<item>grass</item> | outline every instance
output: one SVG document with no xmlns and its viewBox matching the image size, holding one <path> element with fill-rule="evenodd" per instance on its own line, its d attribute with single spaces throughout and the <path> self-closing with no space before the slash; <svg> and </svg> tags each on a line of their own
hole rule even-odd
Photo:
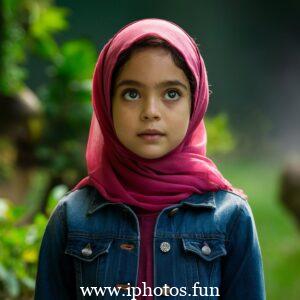
<svg viewBox="0 0 300 300">
<path fill-rule="evenodd" d="M 294 300 L 299 299 L 300 291 L 300 233 L 297 229 L 296 223 L 292 216 L 287 212 L 278 199 L 279 184 L 279 179 L 281 167 L 281 163 L 275 160 L 242 160 L 226 160 L 217 162 L 218 167 L 225 177 L 232 182 L 233 185 L 243 189 L 249 198 L 248 200 L 253 212 L 255 220 L 262 252 L 266 285 L 267 299 L 274 300 L 280 300 L 285 299 Z"/>
</svg>

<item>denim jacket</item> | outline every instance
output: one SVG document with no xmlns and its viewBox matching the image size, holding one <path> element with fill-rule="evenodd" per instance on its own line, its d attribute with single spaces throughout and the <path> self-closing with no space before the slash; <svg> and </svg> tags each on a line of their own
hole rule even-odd
<svg viewBox="0 0 300 300">
<path fill-rule="evenodd" d="M 262 258 L 254 218 L 248 202 L 232 192 L 221 190 L 202 194 L 193 194 L 177 204 L 167 207 L 160 212 L 156 220 L 153 242 L 154 286 L 151 292 L 154 300 L 169 298 L 175 299 L 189 299 L 260 300 L 265 299 L 265 291 Z M 140 232 L 138 218 L 131 207 L 122 203 L 112 203 L 103 198 L 94 187 L 88 186 L 68 193 L 59 201 L 48 222 L 41 244 L 36 281 L 35 300 L 102 299 L 134 299 L 132 287 L 136 287 L 138 271 L 140 246 Z M 101 287 L 108 287 L 112 290 L 97 295 L 95 290 Z M 118 296 L 112 292 L 114 287 L 120 291 Z M 141 292 L 149 294 L 149 288 Z M 90 289 L 88 294 L 85 288 Z M 91 293 L 91 287 L 95 288 Z"/>
</svg>

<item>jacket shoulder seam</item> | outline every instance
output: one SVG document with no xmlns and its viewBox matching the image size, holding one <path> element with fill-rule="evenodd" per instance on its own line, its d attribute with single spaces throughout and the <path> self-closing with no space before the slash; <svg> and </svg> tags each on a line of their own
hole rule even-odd
<svg viewBox="0 0 300 300">
<path fill-rule="evenodd" d="M 230 242 L 232 235 L 234 230 L 237 225 L 238 221 L 240 218 L 242 212 L 241 205 L 239 202 L 240 201 L 235 201 L 237 207 L 235 211 L 234 216 L 232 217 L 233 219 L 232 224 L 229 230 L 228 237 L 227 235 L 227 240 Z"/>
</svg>

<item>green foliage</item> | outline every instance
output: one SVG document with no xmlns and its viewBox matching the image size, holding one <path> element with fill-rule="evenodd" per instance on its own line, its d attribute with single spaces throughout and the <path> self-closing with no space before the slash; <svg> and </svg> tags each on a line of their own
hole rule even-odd
<svg viewBox="0 0 300 300">
<path fill-rule="evenodd" d="M 36 3 L 31 7 L 33 8 L 32 13 L 32 23 L 30 32 L 34 37 L 38 38 L 42 38 L 65 29 L 69 26 L 65 18 L 67 17 L 68 11 L 67 9 L 58 7 L 51 6 L 46 9 Z"/>
<path fill-rule="evenodd" d="M 54 74 L 60 78 L 70 81 L 77 80 L 77 81 L 90 79 L 91 77 L 95 61 L 96 61 L 96 54 L 95 47 L 89 42 L 85 40 L 76 40 L 74 41 L 69 41 L 62 45 L 61 50 L 61 55 L 55 64 Z"/>
<path fill-rule="evenodd" d="M 220 154 L 224 154 L 228 153 L 233 150 L 236 145 L 236 142 L 230 130 L 229 125 L 228 118 L 226 114 L 222 113 L 214 117 L 205 119 L 205 123 L 207 131 L 208 140 L 207 145 L 207 151 L 209 155 Z"/>
<path fill-rule="evenodd" d="M 24 85 L 27 73 L 23 65 L 26 61 L 27 51 L 33 51 L 45 58 L 54 58 L 58 53 L 58 47 L 53 37 L 54 34 L 67 28 L 67 24 L 66 17 L 68 13 L 67 9 L 53 6 L 51 0 L 21 0 L 3 0 L 1 3 L 3 28 L 1 29 L 0 42 L 1 69 L 0 80 L 0 89 L 2 94 L 13 94 L 20 90 Z"/>
<path fill-rule="evenodd" d="M 36 154 L 41 163 L 46 166 L 51 166 L 51 172 L 67 177 L 72 174 L 71 178 L 76 178 L 77 172 L 84 172 L 85 165 L 82 159 L 84 155 L 85 146 L 92 110 L 90 98 L 91 90 L 91 78 L 94 64 L 96 60 L 96 51 L 94 47 L 90 42 L 84 40 L 68 41 L 61 46 L 59 54 L 54 61 L 53 65 L 48 69 L 49 79 L 49 83 L 40 90 L 40 97 L 42 101 L 44 113 L 44 129 L 40 144 L 36 150 Z"/>
<path fill-rule="evenodd" d="M 25 33 L 22 25 L 22 21 L 16 21 L 19 16 L 23 19 L 22 8 L 22 1 L 17 1 L 3 0 L 1 3 L 2 14 L 1 12 L 2 23 L 5 25 L 1 28 L 0 53 L 1 64 L 0 69 L 1 73 L 0 80 L 0 89 L 2 93 L 7 94 L 20 89 L 23 85 L 23 80 L 25 79 L 26 73 L 25 69 L 20 66 L 24 61 L 25 57 L 24 51 L 25 37 Z"/>
<path fill-rule="evenodd" d="M 68 28 L 68 23 L 66 18 L 69 13 L 67 9 L 54 6 L 51 0 L 26 0 L 16 1 L 4 0 L 3 5 L 4 27 L 0 45 L 0 54 L 2 61 L 0 79 L 0 93 L 5 94 L 15 94 L 24 84 L 26 71 L 23 65 L 29 52 L 43 58 L 49 65 L 46 70 L 49 79 L 38 91 L 39 97 L 42 103 L 43 113 L 43 121 L 37 124 L 41 131 L 41 137 L 38 144 L 33 150 L 38 163 L 45 167 L 49 167 L 49 171 L 54 177 L 58 174 L 64 178 L 68 178 L 70 183 L 86 168 L 83 159 L 87 134 L 92 110 L 90 98 L 91 90 L 91 79 L 97 56 L 95 46 L 87 40 L 79 40 L 69 41 L 61 45 L 56 42 L 54 35 L 59 32 Z M 0 169 L 0 174 L 7 176 L 9 168 Z"/>
<path fill-rule="evenodd" d="M 32 47 L 35 52 L 42 57 L 52 60 L 56 58 L 57 55 L 59 55 L 59 48 L 52 35 L 68 28 L 68 24 L 66 18 L 69 12 L 67 9 L 52 6 L 42 7 L 38 5 L 34 5 L 32 12 L 32 21 L 30 29 L 29 34 L 32 38 Z"/>
<path fill-rule="evenodd" d="M 13 172 L 13 168 L 17 157 L 16 152 L 10 140 L 6 138 L 0 138 L 0 181 L 4 180 L 9 178 Z"/>
<path fill-rule="evenodd" d="M 15 226 L 15 224 L 23 214 L 25 210 L 24 206 L 18 206 L 14 205 L 6 199 L 0 198 L 0 250 L 0 298 L 9 300 L 12 299 L 20 299 L 21 296 L 28 295 L 32 295 L 35 285 L 35 281 L 37 266 L 39 249 L 48 218 L 60 199 L 67 190 L 67 186 L 61 185 L 55 187 L 52 191 L 49 196 L 47 208 L 47 216 L 41 214 L 37 214 L 34 219 L 33 223 L 25 226 Z"/>
</svg>

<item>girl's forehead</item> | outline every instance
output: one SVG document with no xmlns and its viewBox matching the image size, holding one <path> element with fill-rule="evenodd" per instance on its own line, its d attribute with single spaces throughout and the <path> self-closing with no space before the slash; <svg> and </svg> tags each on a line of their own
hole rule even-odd
<svg viewBox="0 0 300 300">
<path fill-rule="evenodd" d="M 146 48 L 141 50 L 137 52 L 133 52 L 129 58 L 120 69 L 118 79 L 122 77 L 134 76 L 139 78 L 140 76 L 145 77 L 150 77 L 150 79 L 154 75 L 161 77 L 167 76 L 169 80 L 180 77 L 183 79 L 185 77 L 183 70 L 176 65 L 173 59 L 171 53 L 166 49 L 160 48 Z"/>
</svg>

